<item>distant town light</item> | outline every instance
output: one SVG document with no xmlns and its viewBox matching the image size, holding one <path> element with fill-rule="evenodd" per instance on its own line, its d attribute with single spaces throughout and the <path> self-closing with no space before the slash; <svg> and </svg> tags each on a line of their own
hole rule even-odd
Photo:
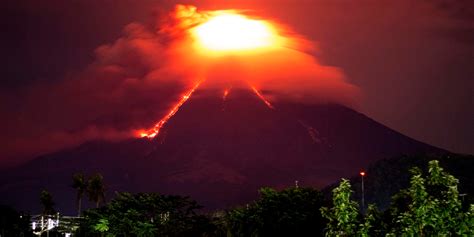
<svg viewBox="0 0 474 237">
<path fill-rule="evenodd" d="M 361 176 L 365 176 L 366 173 L 363 171 L 361 171 L 360 174 Z"/>
</svg>

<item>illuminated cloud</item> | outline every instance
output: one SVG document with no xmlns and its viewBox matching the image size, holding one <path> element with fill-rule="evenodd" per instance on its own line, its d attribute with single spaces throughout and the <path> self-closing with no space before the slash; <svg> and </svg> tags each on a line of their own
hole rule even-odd
<svg viewBox="0 0 474 237">
<path fill-rule="evenodd" d="M 227 90 L 228 86 L 254 88 L 272 103 L 285 100 L 307 103 L 338 103 L 348 105 L 356 104 L 359 93 L 356 87 L 348 83 L 342 71 L 335 67 L 321 65 L 307 50 L 313 48 L 311 43 L 276 22 L 249 15 L 235 10 L 217 11 L 199 11 L 193 6 L 178 5 L 169 15 L 159 18 L 155 27 L 133 22 L 123 29 L 123 36 L 112 43 L 98 47 L 95 52 L 95 60 L 84 71 L 55 84 L 38 84 L 26 89 L 17 109 L 12 111 L 9 106 L 0 106 L 1 114 L 6 114 L 4 132 L 0 142 L 4 157 L 29 155 L 52 151 L 94 139 L 119 140 L 136 136 L 138 132 L 152 128 L 152 133 L 159 131 L 161 121 L 176 112 L 176 106 L 188 99 L 190 90 L 195 88 L 197 83 L 202 82 L 201 88 L 215 88 Z M 9 96 L 3 95 L 7 101 Z"/>
</svg>

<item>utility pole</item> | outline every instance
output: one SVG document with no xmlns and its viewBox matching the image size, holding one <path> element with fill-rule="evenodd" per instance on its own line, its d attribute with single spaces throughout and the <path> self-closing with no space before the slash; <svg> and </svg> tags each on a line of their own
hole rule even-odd
<svg viewBox="0 0 474 237">
<path fill-rule="evenodd" d="M 363 171 L 360 172 L 361 180 L 361 209 L 362 213 L 365 213 L 365 197 L 364 184 L 364 180 L 365 172 Z"/>
</svg>

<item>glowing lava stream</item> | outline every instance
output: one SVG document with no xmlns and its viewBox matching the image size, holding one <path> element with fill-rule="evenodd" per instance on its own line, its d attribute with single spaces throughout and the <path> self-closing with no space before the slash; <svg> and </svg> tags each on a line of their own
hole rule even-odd
<svg viewBox="0 0 474 237">
<path fill-rule="evenodd" d="M 191 96 L 197 88 L 198 88 L 202 81 L 199 81 L 199 82 L 195 84 L 193 88 L 185 94 L 182 97 L 178 102 L 165 117 L 162 118 L 159 122 L 155 124 L 153 128 L 146 131 L 140 131 L 139 136 L 142 137 L 153 138 L 159 134 L 160 130 L 168 121 L 171 117 L 173 117 L 180 108 Z"/>
<path fill-rule="evenodd" d="M 263 95 L 253 86 L 251 86 L 252 89 L 257 96 L 266 104 L 268 108 L 275 110 L 275 108 L 269 101 L 265 99 Z"/>
<path fill-rule="evenodd" d="M 227 88 L 224 92 L 223 97 L 223 101 L 226 101 L 228 95 L 230 90 L 228 89 Z"/>
</svg>

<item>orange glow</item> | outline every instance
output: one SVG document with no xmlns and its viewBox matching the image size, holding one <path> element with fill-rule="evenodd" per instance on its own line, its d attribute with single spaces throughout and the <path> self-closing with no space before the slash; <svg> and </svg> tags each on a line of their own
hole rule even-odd
<svg viewBox="0 0 474 237">
<path fill-rule="evenodd" d="M 271 103 L 267 100 L 264 97 L 254 86 L 251 86 L 251 87 L 254 92 L 267 106 L 269 108 L 274 110 L 275 109 Z"/>
<path fill-rule="evenodd" d="M 229 93 L 229 89 L 226 89 L 224 92 L 223 96 L 223 100 L 225 101 Z"/>
<path fill-rule="evenodd" d="M 363 171 L 361 171 L 360 174 L 361 176 L 365 176 L 366 173 Z"/>
<path fill-rule="evenodd" d="M 251 19 L 244 15 L 229 11 L 217 11 L 208 20 L 194 28 L 192 32 L 203 48 L 213 51 L 235 51 L 250 50 L 266 48 L 273 46 L 278 43 L 278 35 L 271 24 L 265 21 Z"/>
<path fill-rule="evenodd" d="M 180 100 L 178 102 L 165 117 L 162 118 L 159 122 L 155 124 L 153 128 L 148 130 L 143 130 L 138 132 L 138 136 L 141 137 L 153 138 L 158 135 L 162 127 L 167 123 L 170 118 L 174 116 L 179 109 L 191 96 L 201 83 L 202 82 L 198 82 L 191 90 L 184 94 Z"/>
</svg>

